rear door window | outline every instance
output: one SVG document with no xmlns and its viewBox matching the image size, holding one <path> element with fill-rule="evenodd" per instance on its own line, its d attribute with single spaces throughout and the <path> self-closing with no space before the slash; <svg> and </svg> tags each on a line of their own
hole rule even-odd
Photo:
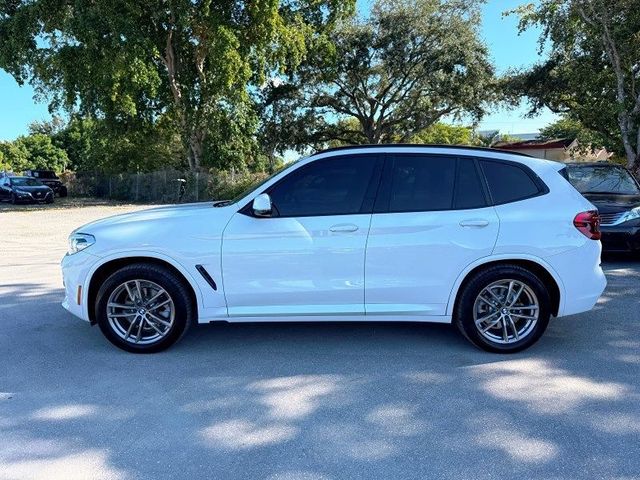
<svg viewBox="0 0 640 480">
<path fill-rule="evenodd" d="M 460 158 L 458 161 L 457 179 L 455 189 L 454 204 L 454 208 L 459 210 L 480 208 L 488 206 L 483 186 L 481 177 L 476 166 L 476 162 L 470 158 Z"/>
<path fill-rule="evenodd" d="M 388 212 L 436 211 L 441 210 L 450 210 L 453 206 L 453 196 L 456 168 L 456 157 L 436 156 L 420 154 L 393 155 L 391 162 L 389 199 Z"/>
</svg>

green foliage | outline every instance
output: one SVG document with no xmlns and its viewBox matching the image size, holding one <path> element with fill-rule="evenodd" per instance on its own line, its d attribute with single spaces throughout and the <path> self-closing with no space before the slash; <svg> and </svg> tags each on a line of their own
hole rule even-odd
<svg viewBox="0 0 640 480">
<path fill-rule="evenodd" d="M 59 148 L 53 144 L 50 136 L 38 133 L 20 137 L 12 142 L 4 142 L 0 143 L 0 154 L 3 156 L 1 160 L 4 168 L 19 173 L 27 169 L 50 169 L 58 172 L 63 170 L 68 161 L 68 157 L 63 149 Z"/>
<path fill-rule="evenodd" d="M 316 46 L 295 76 L 286 81 L 299 89 L 299 99 L 290 106 L 290 112 L 283 116 L 293 125 L 306 127 L 307 135 L 303 145 L 323 146 L 330 142 L 363 143 L 404 142 L 444 117 L 478 119 L 483 115 L 486 102 L 494 97 L 496 85 L 493 68 L 489 60 L 487 50 L 479 35 L 480 16 L 478 0 L 463 1 L 459 0 L 379 0 L 373 5 L 370 18 L 363 21 L 354 18 L 340 23 L 329 36 L 330 42 Z M 297 123 L 289 121 L 293 116 L 303 120 Z M 295 147 L 301 139 L 292 139 Z"/>
<path fill-rule="evenodd" d="M 462 145 L 474 145 L 473 129 L 470 127 L 451 125 L 439 122 L 423 130 L 410 139 L 411 143 L 431 144 Z"/>
<path fill-rule="evenodd" d="M 9 171 L 22 172 L 23 170 L 28 168 L 28 153 L 23 144 L 17 141 L 11 142 L 0 142 L 0 153 L 2 160 L 2 169 L 5 169 Z"/>
<path fill-rule="evenodd" d="M 52 98 L 51 109 L 61 108 L 103 122 L 114 135 L 123 131 L 132 136 L 114 148 L 124 156 L 132 152 L 161 118 L 171 120 L 180 137 L 185 159 L 193 170 L 205 165 L 235 164 L 256 146 L 251 144 L 257 125 L 251 93 L 273 72 L 294 69 L 307 54 L 307 46 L 323 37 L 338 19 L 353 12 L 355 0 L 267 0 L 261 1 L 161 0 L 98 0 L 90 2 L 61 2 L 57 0 L 7 0 L 0 3 L 0 67 L 8 71 L 20 83 L 31 82 L 42 97 Z"/>
<path fill-rule="evenodd" d="M 562 138 L 577 139 L 581 146 L 588 149 L 601 148 L 606 145 L 607 139 L 597 132 L 587 128 L 579 121 L 567 116 L 563 116 L 562 118 L 540 130 L 540 138 L 548 140 Z"/>
<path fill-rule="evenodd" d="M 267 174 L 259 172 L 255 173 L 244 171 L 239 172 L 224 170 L 214 170 L 207 189 L 211 199 L 218 200 L 227 200 L 232 199 L 244 192 L 254 185 L 267 178 Z"/>
<path fill-rule="evenodd" d="M 518 99 L 523 95 L 528 95 L 533 115 L 545 106 L 558 113 L 567 114 L 569 118 L 577 121 L 589 131 L 597 132 L 600 142 L 612 150 L 625 155 L 629 166 L 640 167 L 640 90 L 637 85 L 640 75 L 640 13 L 637 0 L 542 0 L 536 4 L 531 4 L 516 10 L 521 16 L 521 29 L 536 26 L 542 27 L 541 45 L 549 45 L 547 60 L 526 71 L 514 73 L 509 84 L 511 94 Z"/>
</svg>

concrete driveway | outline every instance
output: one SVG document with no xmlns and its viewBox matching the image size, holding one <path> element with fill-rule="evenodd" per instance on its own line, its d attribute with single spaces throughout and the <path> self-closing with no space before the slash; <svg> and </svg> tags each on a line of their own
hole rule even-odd
<svg viewBox="0 0 640 480">
<path fill-rule="evenodd" d="M 606 262 L 609 287 L 594 312 L 553 321 L 544 338 L 530 350 L 513 356 L 497 356 L 476 350 L 448 326 L 409 324 L 311 324 L 213 325 L 194 328 L 180 344 L 161 354 L 140 357 L 114 349 L 96 329 L 68 315 L 60 305 L 62 290 L 59 262 L 65 251 L 67 234 L 75 227 L 93 219 L 129 210 L 134 207 L 88 206 L 53 210 L 44 207 L 0 211 L 0 479 L 162 479 L 166 478 L 251 479 L 458 479 L 521 478 L 525 479 L 640 478 L 640 262 L 617 258 Z"/>
</svg>

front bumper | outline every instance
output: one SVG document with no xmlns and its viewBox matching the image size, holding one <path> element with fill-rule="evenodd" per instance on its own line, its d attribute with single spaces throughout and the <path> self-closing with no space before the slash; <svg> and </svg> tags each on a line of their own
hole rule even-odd
<svg viewBox="0 0 640 480">
<path fill-rule="evenodd" d="M 92 268 L 100 258 L 83 251 L 71 255 L 65 255 L 61 262 L 65 295 L 62 305 L 69 312 L 85 321 L 90 321 L 87 302 L 88 294 L 87 287 L 88 289 L 87 278 Z"/>
<path fill-rule="evenodd" d="M 640 225 L 628 225 L 623 224 L 615 226 L 601 226 L 603 251 L 607 252 L 636 252 L 640 251 Z"/>
<path fill-rule="evenodd" d="M 50 191 L 45 194 L 39 195 L 28 192 L 15 192 L 17 202 L 25 202 L 29 203 L 38 202 L 45 202 L 52 201 L 54 196 L 54 191 Z"/>
</svg>

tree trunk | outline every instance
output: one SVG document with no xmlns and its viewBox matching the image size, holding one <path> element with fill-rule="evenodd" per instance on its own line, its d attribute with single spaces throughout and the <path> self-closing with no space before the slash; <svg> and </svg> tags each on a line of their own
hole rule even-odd
<svg viewBox="0 0 640 480">
<path fill-rule="evenodd" d="M 189 137 L 189 166 L 192 171 L 199 170 L 202 164 L 203 151 L 204 145 L 204 138 L 205 136 L 203 132 L 197 128 L 194 128 Z"/>
</svg>

